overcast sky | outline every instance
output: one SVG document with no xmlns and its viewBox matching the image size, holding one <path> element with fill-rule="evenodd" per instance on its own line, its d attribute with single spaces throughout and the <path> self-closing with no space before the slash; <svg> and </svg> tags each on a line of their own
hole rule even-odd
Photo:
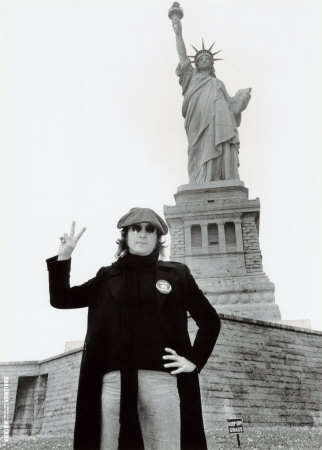
<svg viewBox="0 0 322 450">
<path fill-rule="evenodd" d="M 71 283 L 81 283 L 94 276 L 99 267 L 112 263 L 117 236 L 116 222 L 132 206 L 151 207 L 162 215 L 163 205 L 173 205 L 177 186 L 187 183 L 187 142 L 181 114 L 182 94 L 174 71 L 178 61 L 173 30 L 167 15 L 171 0 L 2 0 L 0 4 L 1 96 L 1 268 L 1 361 L 42 359 L 63 352 L 65 341 L 83 340 L 86 329 L 86 310 L 62 311 L 50 307 L 45 259 L 57 253 L 60 235 L 76 220 L 76 227 L 88 226 L 73 256 Z M 231 96 L 240 88 L 252 87 L 252 97 L 240 125 L 240 176 L 249 190 L 249 198 L 259 198 L 261 203 L 260 238 L 264 270 L 276 287 L 276 300 L 284 319 L 310 319 L 314 329 L 322 330 L 321 289 L 322 222 L 321 203 L 321 159 L 322 2 L 318 0 L 198 0 L 185 0 L 180 3 L 184 10 L 183 31 L 189 54 L 193 54 L 189 43 L 200 48 L 202 36 L 207 46 L 214 42 L 224 60 L 216 63 L 216 74 L 225 84 Z"/>
</svg>

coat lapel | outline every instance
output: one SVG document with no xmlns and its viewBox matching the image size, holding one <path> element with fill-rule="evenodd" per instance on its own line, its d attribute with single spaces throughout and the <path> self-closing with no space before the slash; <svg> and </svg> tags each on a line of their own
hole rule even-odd
<svg viewBox="0 0 322 450">
<path fill-rule="evenodd" d="M 106 284 L 112 296 L 116 303 L 120 308 L 122 301 L 122 300 L 124 293 L 124 289 L 125 285 L 124 280 L 124 272 L 118 269 L 112 269 L 109 274 L 109 275 L 106 280 Z"/>
</svg>

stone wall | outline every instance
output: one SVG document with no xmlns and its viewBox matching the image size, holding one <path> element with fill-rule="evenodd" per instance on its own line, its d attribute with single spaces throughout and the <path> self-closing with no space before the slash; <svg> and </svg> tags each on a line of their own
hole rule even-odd
<svg viewBox="0 0 322 450">
<path fill-rule="evenodd" d="M 67 432 L 74 428 L 75 417 L 76 397 L 77 393 L 79 372 L 82 350 L 75 350 L 67 353 L 65 358 L 63 354 L 54 359 L 49 359 L 41 363 L 41 373 L 48 373 L 48 385 L 42 432 L 45 433 L 58 429 L 62 432 Z"/>
<path fill-rule="evenodd" d="M 218 423 L 226 424 L 226 419 L 241 415 L 248 426 L 269 425 L 322 425 L 322 332 L 308 330 L 282 325 L 230 316 L 222 316 L 222 330 L 213 354 L 201 374 L 201 380 L 205 426 L 209 429 L 214 429 Z"/>
<path fill-rule="evenodd" d="M 254 272 L 259 272 L 263 270 L 262 263 L 262 258 L 259 244 L 258 235 L 258 229 L 256 223 L 254 214 L 249 214 L 245 213 L 243 217 L 242 222 L 242 226 L 243 242 L 245 254 L 244 253 L 246 271 L 249 273 Z"/>
<path fill-rule="evenodd" d="M 20 401 L 17 397 L 18 383 L 19 377 L 33 377 L 39 375 L 40 365 L 37 361 L 31 361 L 27 362 L 0 363 L 0 406 L 1 404 L 0 413 L 0 430 L 1 436 L 3 435 L 4 417 L 4 408 L 1 406 L 4 405 L 4 376 L 9 378 L 8 386 L 9 388 L 9 393 L 8 404 L 9 402 L 8 420 L 11 427 L 12 427 L 14 420 L 15 406 L 17 402 L 18 409 L 17 414 L 22 415 L 19 407 Z M 33 425 L 26 416 L 28 413 L 28 405 L 26 405 L 25 411 L 22 412 L 26 419 L 24 426 L 22 424 L 21 428 L 25 428 L 27 435 L 31 430 Z"/>
<path fill-rule="evenodd" d="M 9 377 L 9 387 L 10 391 L 9 400 L 9 419 L 12 431 L 14 435 L 43 433 L 54 432 L 69 432 L 73 429 L 75 418 L 76 395 L 77 393 L 79 370 L 82 353 L 82 349 L 77 349 L 39 362 L 35 361 L 29 362 L 0 363 L 0 401 L 3 405 L 3 382 L 4 376 Z M 19 380 L 26 380 L 26 376 L 36 380 L 33 392 L 29 389 L 28 397 L 33 396 L 34 409 L 30 410 L 30 403 L 23 405 L 21 400 L 21 396 L 26 396 L 26 392 L 17 389 Z M 40 379 L 48 375 L 45 393 L 41 390 L 37 389 Z M 3 410 L 0 411 L 0 419 L 1 431 L 3 428 Z M 33 421 L 30 420 L 32 416 Z"/>
<path fill-rule="evenodd" d="M 213 354 L 201 374 L 201 385 L 205 425 L 208 430 L 215 430 L 218 425 L 226 425 L 226 419 L 242 415 L 246 426 L 271 425 L 322 425 L 322 332 L 302 329 L 288 326 L 225 315 L 221 315 L 222 321 L 222 330 Z M 9 418 L 11 425 L 15 421 L 14 434 L 20 426 L 20 434 L 60 432 L 71 432 L 74 426 L 76 397 L 80 362 L 82 350 L 78 349 L 41 361 L 4 363 L 0 363 L 0 404 L 3 405 L 3 386 L 4 376 L 9 377 L 10 395 L 10 411 Z M 35 388 L 33 392 L 34 409 L 30 410 L 31 400 L 27 411 L 21 409 L 21 399 L 17 398 L 18 377 L 36 377 L 34 386 L 42 385 L 36 380 L 42 376 L 47 379 L 46 392 Z M 33 416 L 34 423 L 28 428 L 23 426 Z M 3 408 L 0 409 L 1 433 L 3 426 Z M 19 415 L 15 410 L 16 406 L 20 407 Z"/>
<path fill-rule="evenodd" d="M 183 224 L 181 220 L 173 220 L 173 221 L 170 228 L 171 240 L 171 252 L 172 258 L 176 261 L 180 262 L 184 262 L 185 253 L 184 230 Z"/>
</svg>

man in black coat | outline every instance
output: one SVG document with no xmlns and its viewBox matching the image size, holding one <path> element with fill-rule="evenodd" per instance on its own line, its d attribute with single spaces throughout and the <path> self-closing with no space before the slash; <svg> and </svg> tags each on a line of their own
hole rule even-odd
<svg viewBox="0 0 322 450">
<path fill-rule="evenodd" d="M 141 376 L 142 371 L 153 371 L 175 380 L 180 404 L 178 408 L 179 424 L 171 420 L 164 432 L 172 440 L 155 447 L 159 450 L 182 449 L 207 449 L 203 424 L 198 375 L 211 354 L 220 330 L 220 321 L 216 312 L 198 287 L 187 266 L 183 264 L 158 260 L 162 244 L 161 237 L 167 233 L 167 226 L 160 216 L 148 208 L 133 208 L 117 223 L 122 232 L 117 261 L 110 266 L 101 268 L 95 277 L 80 286 L 70 287 L 69 280 L 72 253 L 85 228 L 75 236 L 75 222 L 69 236 L 66 232 L 61 239 L 58 256 L 47 260 L 51 306 L 62 309 L 88 307 L 88 325 L 81 365 L 77 400 L 74 445 L 74 449 L 151 449 L 145 422 L 137 407 L 140 402 Z M 119 404 L 117 412 L 119 416 L 118 442 L 112 445 L 104 436 L 106 415 L 102 391 L 104 376 L 113 372 L 119 374 L 120 382 Z M 188 332 L 188 314 L 195 320 L 199 330 L 192 346 Z M 174 408 L 169 399 L 168 411 L 164 414 L 174 414 Z M 156 418 L 158 429 L 163 426 L 162 416 Z M 154 424 L 148 424 L 149 430 L 153 429 Z"/>
</svg>

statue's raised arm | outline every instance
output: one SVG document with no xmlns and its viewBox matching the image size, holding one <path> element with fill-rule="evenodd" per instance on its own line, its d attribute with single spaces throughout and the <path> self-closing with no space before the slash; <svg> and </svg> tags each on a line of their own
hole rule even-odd
<svg viewBox="0 0 322 450">
<path fill-rule="evenodd" d="M 178 2 L 174 2 L 168 14 L 173 26 L 176 37 L 176 44 L 180 62 L 176 71 L 184 98 L 182 109 L 188 141 L 188 170 L 190 183 L 202 183 L 220 180 L 239 180 L 238 168 L 239 138 L 237 128 L 240 124 L 242 111 L 246 109 L 250 98 L 250 88 L 239 90 L 234 97 L 229 97 L 223 82 L 215 77 L 214 62 L 220 59 L 214 56 L 220 51 L 212 52 L 213 44 L 207 49 L 202 39 L 202 47 L 199 51 L 193 46 L 196 53 L 193 57 L 195 68 L 188 57 L 182 35 L 181 20 L 183 16 L 183 11 Z"/>
<path fill-rule="evenodd" d="M 182 27 L 181 20 L 183 16 L 183 11 L 178 2 L 174 2 L 172 6 L 169 10 L 168 16 L 172 22 L 173 27 L 176 37 L 176 45 L 179 58 L 181 64 L 183 64 L 187 58 L 186 48 L 183 40 L 182 31 Z"/>
</svg>

